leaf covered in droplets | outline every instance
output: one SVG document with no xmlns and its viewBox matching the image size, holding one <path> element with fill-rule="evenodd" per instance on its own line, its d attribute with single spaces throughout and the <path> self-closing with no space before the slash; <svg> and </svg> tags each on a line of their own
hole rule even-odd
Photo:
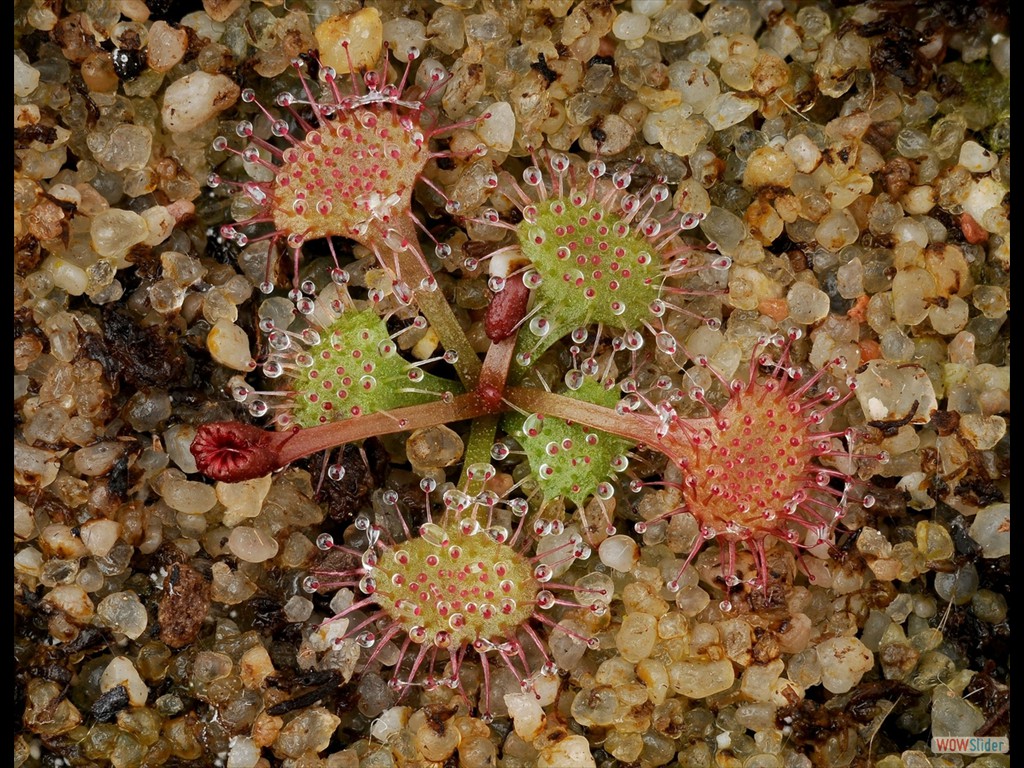
<svg viewBox="0 0 1024 768">
<path fill-rule="evenodd" d="M 663 248 L 666 241 L 657 239 L 662 225 L 656 220 L 642 226 L 634 220 L 636 213 L 645 202 L 618 189 L 601 196 L 592 189 L 593 199 L 581 190 L 540 200 L 523 210 L 523 219 L 516 228 L 522 254 L 531 261 L 533 269 L 522 278 L 527 286 L 535 289 L 534 307 L 538 313 L 530 325 L 533 334 L 521 334 L 519 351 L 528 350 L 536 358 L 555 341 L 578 327 L 597 322 L 610 329 L 638 330 L 652 319 L 651 304 L 660 298 L 664 277 Z"/>
<path fill-rule="evenodd" d="M 319 340 L 305 349 L 307 366 L 298 365 L 292 385 L 295 391 L 293 417 L 300 426 L 312 426 L 351 417 L 434 401 L 447 392 L 458 391 L 458 384 L 422 371 L 400 355 L 395 342 L 390 338 L 384 321 L 371 309 L 360 312 L 345 312 L 331 325 L 319 332 Z"/>
<path fill-rule="evenodd" d="M 532 470 L 546 501 L 563 495 L 579 507 L 614 473 L 613 464 L 632 447 L 631 443 L 613 435 L 551 416 L 541 417 L 535 414 L 527 417 L 517 415 L 508 419 L 506 427 L 522 446 L 527 455 Z M 567 390 L 562 394 L 573 399 L 613 408 L 619 399 L 617 387 L 608 388 L 593 378 L 585 377 L 577 390 Z"/>
</svg>

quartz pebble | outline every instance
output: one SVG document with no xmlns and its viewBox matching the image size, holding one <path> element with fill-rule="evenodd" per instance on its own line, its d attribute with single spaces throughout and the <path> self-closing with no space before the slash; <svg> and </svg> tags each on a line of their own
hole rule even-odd
<svg viewBox="0 0 1024 768">
<path fill-rule="evenodd" d="M 409 459 L 413 466 L 426 468 L 447 467 L 455 463 L 462 457 L 464 450 L 463 440 L 455 431 L 443 425 L 414 430 L 406 441 L 406 449 Z"/>
<path fill-rule="evenodd" d="M 707 66 L 689 60 L 675 62 L 669 66 L 668 74 L 671 87 L 680 93 L 683 102 L 689 105 L 695 113 L 704 113 L 713 100 L 720 94 L 721 88 L 717 76 Z"/>
<path fill-rule="evenodd" d="M 805 134 L 800 133 L 788 140 L 784 148 L 784 152 L 792 161 L 797 171 L 804 174 L 809 174 L 815 170 L 820 163 L 822 158 L 821 151 L 812 139 Z"/>
<path fill-rule="evenodd" d="M 229 605 L 234 605 L 246 600 L 256 592 L 257 586 L 243 573 L 239 571 L 232 571 L 230 566 L 223 562 L 217 562 L 212 565 L 212 579 L 210 595 L 212 600 Z"/>
<path fill-rule="evenodd" d="M 334 68 L 339 75 L 348 74 L 351 67 L 358 71 L 369 69 L 378 61 L 383 44 L 383 26 L 380 13 L 376 8 L 366 8 L 352 14 L 332 16 L 318 25 L 314 33 L 319 47 L 321 60 L 323 64 Z"/>
<path fill-rule="evenodd" d="M 836 273 L 837 283 L 837 289 L 841 297 L 849 299 L 856 298 L 864 294 L 864 264 L 860 259 L 855 257 L 845 264 L 839 267 Z"/>
<path fill-rule="evenodd" d="M 35 532 L 36 528 L 35 520 L 33 515 L 32 508 L 16 497 L 14 500 L 14 534 L 17 539 L 24 541 L 30 539 Z"/>
<path fill-rule="evenodd" d="M 992 624 L 998 624 L 1006 620 L 1008 607 L 1006 598 L 1001 594 L 985 589 L 979 589 L 972 598 L 971 607 L 972 612 L 981 620 Z"/>
<path fill-rule="evenodd" d="M 116 258 L 121 256 L 134 246 L 144 241 L 150 232 L 142 216 L 131 211 L 117 208 L 111 208 L 101 213 L 92 219 L 90 225 L 91 243 L 97 254 L 102 257 Z"/>
<path fill-rule="evenodd" d="M 651 22 L 648 16 L 639 13 L 623 12 L 617 15 L 611 30 L 617 39 L 629 42 L 642 39 L 650 28 Z"/>
<path fill-rule="evenodd" d="M 532 692 L 527 693 L 520 693 L 506 694 L 504 700 L 516 732 L 524 741 L 532 741 L 540 735 L 544 727 L 546 718 L 542 707 Z"/>
<path fill-rule="evenodd" d="M 235 104 L 240 94 L 240 88 L 224 74 L 210 74 L 203 71 L 196 71 L 181 78 L 168 86 L 165 92 L 161 114 L 165 128 L 172 133 L 184 133 L 194 130 Z"/>
<path fill-rule="evenodd" d="M 66 698 L 66 687 L 55 682 L 33 677 L 28 683 L 25 698 L 24 725 L 33 732 L 46 736 L 54 737 L 71 731 L 82 722 L 82 715 L 72 702 Z"/>
<path fill-rule="evenodd" d="M 36 69 L 24 61 L 16 54 L 14 56 L 14 95 L 20 97 L 27 97 L 34 91 L 38 85 L 40 78 L 40 72 Z"/>
<path fill-rule="evenodd" d="M 267 531 L 259 528 L 247 526 L 238 526 L 231 531 L 228 540 L 228 545 L 231 550 L 238 558 L 247 562 L 257 563 L 264 562 L 274 557 L 280 548 L 277 542 Z"/>
<path fill-rule="evenodd" d="M 920 550 L 926 561 L 937 561 L 949 559 L 954 553 L 954 545 L 951 536 L 944 526 L 928 521 L 920 521 L 916 527 L 916 540 L 918 549 Z"/>
<path fill-rule="evenodd" d="M 206 683 L 226 677 L 231 672 L 233 665 L 231 658 L 225 654 L 211 651 L 200 651 L 194 658 L 192 666 L 192 678 L 199 683 Z"/>
<path fill-rule="evenodd" d="M 924 369 L 913 365 L 903 365 L 881 360 L 872 360 L 867 363 L 864 371 L 857 374 L 856 396 L 867 419 L 871 421 L 890 420 L 910 417 L 910 424 L 923 424 L 928 422 L 938 407 L 933 384 Z M 911 413 L 916 400 L 916 409 Z"/>
<path fill-rule="evenodd" d="M 919 267 L 911 267 L 899 271 L 893 279 L 892 294 L 894 317 L 897 323 L 909 326 L 916 325 L 924 320 L 931 305 L 931 301 L 937 294 L 935 280 L 928 271 Z"/>
<path fill-rule="evenodd" d="M 515 115 L 509 103 L 505 101 L 499 101 L 488 106 L 485 112 L 486 117 L 475 128 L 476 133 L 487 146 L 498 152 L 507 152 L 512 148 L 516 126 Z"/>
<path fill-rule="evenodd" d="M 201 482 L 176 479 L 170 479 L 163 483 L 161 490 L 165 502 L 173 509 L 179 512 L 192 515 L 201 515 L 213 508 L 217 501 L 216 493 L 212 487 Z"/>
<path fill-rule="evenodd" d="M 20 484 L 44 488 L 54 480 L 60 467 L 60 461 L 56 452 L 39 449 L 30 446 L 19 440 L 14 440 L 14 481 Z"/>
<path fill-rule="evenodd" d="M 796 282 L 787 295 L 790 318 L 795 322 L 805 324 L 812 324 L 825 318 L 829 312 L 830 304 L 828 295 L 823 291 L 805 282 Z"/>
<path fill-rule="evenodd" d="M 120 124 L 109 135 L 95 134 L 90 135 L 90 144 L 95 136 L 97 140 L 93 148 L 94 158 L 107 170 L 121 172 L 127 170 L 140 170 L 145 168 L 150 158 L 153 138 L 152 134 L 146 127 L 129 124 Z"/>
<path fill-rule="evenodd" d="M 102 519 L 90 520 L 81 526 L 80 536 L 82 543 L 93 556 L 100 557 L 106 557 L 117 542 L 121 532 L 121 524 L 114 520 Z"/>
<path fill-rule="evenodd" d="M 681 661 L 671 664 L 669 668 L 670 682 L 675 692 L 692 699 L 700 699 L 728 689 L 734 683 L 735 675 L 732 662 L 726 659 L 715 661 Z"/>
<path fill-rule="evenodd" d="M 125 412 L 125 418 L 133 428 L 139 431 L 154 431 L 172 415 L 172 405 L 169 395 L 166 391 L 154 388 L 147 391 L 139 391 L 129 399 Z"/>
<path fill-rule="evenodd" d="M 244 687 L 251 689 L 257 689 L 262 686 L 267 677 L 273 674 L 275 670 L 268 652 L 264 646 L 260 645 L 249 649 L 241 657 L 238 664 L 240 678 Z"/>
<path fill-rule="evenodd" d="M 925 214 L 932 210 L 937 202 L 935 189 L 927 185 L 920 185 L 909 188 L 900 199 L 905 212 L 912 215 L 918 215 Z"/>
<path fill-rule="evenodd" d="M 649 37 L 660 42 L 679 42 L 685 40 L 701 31 L 701 20 L 688 10 L 688 5 L 670 2 L 666 6 L 655 18 L 649 32 Z"/>
<path fill-rule="evenodd" d="M 976 142 L 972 141 L 966 141 L 960 146 L 959 163 L 973 173 L 987 173 L 995 167 L 999 159 L 996 154 L 986 149 Z"/>
<path fill-rule="evenodd" d="M 81 474 L 88 477 L 95 477 L 107 474 L 124 453 L 124 444 L 113 441 L 106 441 L 82 448 L 74 453 L 74 462 L 76 470 Z"/>
<path fill-rule="evenodd" d="M 742 220 L 737 215 L 726 209 L 719 206 L 713 206 L 706 217 L 701 221 L 700 227 L 710 242 L 716 243 L 718 251 L 726 255 L 732 255 L 745 236 L 745 228 Z"/>
<path fill-rule="evenodd" d="M 985 717 L 976 706 L 945 686 L 939 685 L 934 690 L 932 700 L 932 728 L 935 733 L 952 736 L 972 736 L 985 724 Z"/>
<path fill-rule="evenodd" d="M 224 22 L 237 10 L 241 7 L 243 0 L 203 0 L 203 7 L 207 15 L 215 22 Z"/>
<path fill-rule="evenodd" d="M 461 740 L 461 731 L 455 727 L 450 720 L 435 722 L 425 722 L 416 729 L 413 739 L 418 752 L 427 760 L 440 763 L 448 759 L 454 752 Z"/>
<path fill-rule="evenodd" d="M 125 635 L 132 640 L 138 639 L 144 632 L 148 624 L 148 618 L 146 610 L 134 592 L 123 591 L 107 595 L 96 607 L 96 615 L 107 626 L 112 630 Z"/>
<path fill-rule="evenodd" d="M 557 674 L 540 674 L 533 677 L 534 688 L 533 695 L 540 706 L 545 707 L 549 706 L 557 700 L 561 691 L 561 680 Z"/>
<path fill-rule="evenodd" d="M 88 289 L 89 281 L 87 272 L 79 265 L 56 256 L 51 255 L 44 263 L 44 267 L 48 272 L 55 286 L 74 296 L 81 296 Z"/>
<path fill-rule="evenodd" d="M 647 686 L 648 696 L 651 702 L 656 705 L 662 704 L 667 698 L 671 688 L 667 669 L 662 662 L 651 658 L 646 658 L 639 663 L 636 668 L 637 677 Z"/>
<path fill-rule="evenodd" d="M 94 615 L 94 608 L 91 598 L 78 584 L 67 584 L 54 587 L 43 599 L 45 603 L 53 609 L 61 611 L 72 621 L 81 625 L 89 624 Z"/>
<path fill-rule="evenodd" d="M 222 524 L 230 529 L 244 520 L 255 517 L 260 513 L 264 501 L 271 488 L 273 479 L 270 474 L 260 478 L 236 483 L 218 482 L 215 487 L 216 498 L 225 508 Z"/>
<path fill-rule="evenodd" d="M 623 658 L 634 663 L 650 656 L 658 637 L 657 622 L 654 616 L 644 613 L 630 613 L 623 620 L 616 637 L 616 644 Z"/>
<path fill-rule="evenodd" d="M 226 768 L 254 768 L 261 757 L 261 750 L 249 736 L 237 736 L 232 738 L 226 762 Z"/>
<path fill-rule="evenodd" d="M 285 604 L 283 608 L 283 613 L 287 621 L 294 623 L 300 623 L 306 621 L 312 613 L 313 609 L 313 605 L 311 601 L 300 595 L 294 595 Z"/>
<path fill-rule="evenodd" d="M 400 61 L 407 61 L 411 50 L 421 51 L 427 46 L 427 40 L 424 23 L 411 18 L 400 17 L 390 20 L 382 25 L 383 40 L 388 44 L 390 52 Z"/>
<path fill-rule="evenodd" d="M 856 221 L 847 210 L 831 210 L 820 222 L 814 232 L 814 238 L 822 247 L 831 252 L 837 252 L 846 246 L 855 242 L 860 233 Z"/>
<path fill-rule="evenodd" d="M 171 280 L 180 287 L 186 287 L 195 283 L 203 278 L 208 271 L 198 260 L 180 252 L 172 251 L 165 251 L 161 256 L 161 264 L 164 277 Z"/>
<path fill-rule="evenodd" d="M 14 565 L 16 574 L 21 574 L 35 580 L 40 576 L 43 563 L 43 556 L 40 551 L 32 547 L 28 547 L 20 550 L 14 557 Z"/>
<path fill-rule="evenodd" d="M 846 693 L 856 685 L 867 671 L 874 666 L 874 658 L 872 652 L 856 637 L 836 637 L 827 639 L 817 645 L 816 650 L 820 664 L 822 685 L 829 691 L 836 694 Z"/>
<path fill-rule="evenodd" d="M 746 668 L 743 673 L 740 688 L 742 694 L 753 701 L 769 701 L 775 692 L 776 686 L 785 668 L 785 664 L 782 659 L 775 659 L 765 665 L 753 665 Z"/>
<path fill-rule="evenodd" d="M 936 573 L 934 585 L 936 594 L 942 599 L 957 605 L 965 605 L 971 601 L 979 585 L 979 576 L 976 568 L 973 563 L 969 563 L 952 572 L 946 572 Z"/>
<path fill-rule="evenodd" d="M 142 244 L 152 246 L 162 244 L 170 235 L 177 221 L 171 207 L 165 206 L 154 206 L 141 213 L 147 227 L 148 235 Z M 191 205 L 190 201 L 177 201 L 187 203 Z"/>
<path fill-rule="evenodd" d="M 601 542 L 598 550 L 599 558 L 603 564 L 621 573 L 629 572 L 639 560 L 639 547 L 633 539 L 623 534 L 619 534 L 610 537 Z"/>
<path fill-rule="evenodd" d="M 463 46 L 465 40 L 464 31 L 464 15 L 454 8 L 446 6 L 440 6 L 432 15 L 426 27 L 426 33 L 430 38 L 432 47 L 444 53 L 454 53 Z"/>
<path fill-rule="evenodd" d="M 1000 206 L 1007 192 L 1006 188 L 998 181 L 990 176 L 985 176 L 969 185 L 961 202 L 964 212 L 971 216 L 981 226 L 986 219 L 986 215 L 991 209 L 995 209 Z"/>
<path fill-rule="evenodd" d="M 635 137 L 635 131 L 633 126 L 620 116 L 616 114 L 610 114 L 600 118 L 600 132 L 592 130 L 586 132 L 579 138 L 580 146 L 584 151 L 598 153 L 607 156 L 613 156 L 626 150 Z M 675 149 L 663 144 L 665 148 L 678 154 Z M 666 136 L 662 135 L 663 141 Z"/>
<path fill-rule="evenodd" d="M 763 301 L 781 298 L 783 289 L 781 285 L 758 269 L 751 267 L 739 265 L 734 265 L 730 268 L 728 301 L 736 309 L 751 310 L 756 309 Z"/>
<path fill-rule="evenodd" d="M 644 741 L 641 735 L 636 733 L 622 733 L 617 731 L 610 734 L 604 745 L 605 750 L 614 757 L 626 763 L 634 762 L 644 749 Z"/>
<path fill-rule="evenodd" d="M 787 188 L 791 185 L 796 169 L 795 163 L 787 153 L 774 147 L 766 146 L 754 150 L 749 156 L 743 176 L 743 186 L 747 189 L 755 191 L 767 186 Z"/>
<path fill-rule="evenodd" d="M 541 749 L 537 757 L 537 768 L 564 768 L 571 765 L 575 768 L 596 768 L 596 763 L 589 742 L 585 736 L 577 735 L 571 735 Z"/>
<path fill-rule="evenodd" d="M 710 595 L 702 588 L 695 586 L 684 587 L 676 594 L 676 605 L 683 614 L 687 616 L 695 616 L 706 607 L 710 602 Z"/>
<path fill-rule="evenodd" d="M 383 743 L 388 743 L 391 739 L 399 734 L 401 730 L 408 722 L 412 710 L 406 706 L 398 706 L 389 708 L 373 721 L 370 727 L 371 736 Z"/>
<path fill-rule="evenodd" d="M 181 28 L 175 28 L 161 20 L 152 24 L 149 31 L 147 50 L 147 57 L 150 68 L 157 72 L 164 73 L 168 71 L 184 57 L 188 46 L 188 36 L 185 30 Z"/>
<path fill-rule="evenodd" d="M 279 561 L 285 568 L 303 568 L 307 566 L 310 559 L 315 556 L 316 547 L 305 534 L 297 531 L 291 534 L 285 543 L 279 556 Z"/>
<path fill-rule="evenodd" d="M 83 557 L 88 553 L 88 549 L 81 537 L 74 532 L 71 527 L 63 524 L 51 524 L 42 529 L 39 538 L 39 544 L 44 553 L 54 558 L 64 560 Z"/>
<path fill-rule="evenodd" d="M 707 123 L 689 116 L 690 108 L 672 108 L 658 112 L 651 112 L 645 120 L 643 128 L 645 138 L 652 144 L 661 144 L 666 150 L 682 157 L 686 157 L 694 153 L 707 134 Z"/>
<path fill-rule="evenodd" d="M 562 669 L 572 669 L 583 657 L 588 647 L 585 642 L 576 638 L 565 632 L 557 632 L 550 637 L 548 642 L 553 661 Z M 559 624 L 566 629 L 585 637 L 586 628 L 571 620 L 564 620 Z"/>
<path fill-rule="evenodd" d="M 252 371 L 255 367 L 255 363 L 252 359 L 248 338 L 243 329 L 226 319 L 219 319 L 207 335 L 207 346 L 212 357 L 219 363 L 235 370 L 244 371 Z"/>
<path fill-rule="evenodd" d="M 188 424 L 176 424 L 165 430 L 163 434 L 164 447 L 168 455 L 177 467 L 187 474 L 193 474 L 198 471 L 195 463 L 195 459 L 191 452 L 190 447 L 197 433 L 196 427 Z"/>
<path fill-rule="evenodd" d="M 317 753 L 327 749 L 333 734 L 342 720 L 323 707 L 314 707 L 302 711 L 282 728 L 274 746 L 274 752 L 282 757 L 297 758 L 307 752 Z"/>
<path fill-rule="evenodd" d="M 704 111 L 704 115 L 711 127 L 717 131 L 723 130 L 740 122 L 753 113 L 759 107 L 759 100 L 755 98 L 744 97 L 732 92 L 726 92 L 714 98 Z"/>
<path fill-rule="evenodd" d="M 979 511 L 975 516 L 969 529 L 969 535 L 981 546 L 984 558 L 996 558 L 1005 556 L 1010 553 L 1010 505 L 1006 503 L 999 503 L 987 507 Z"/>
<path fill-rule="evenodd" d="M 113 659 L 105 668 L 100 678 L 100 690 L 105 693 L 118 686 L 124 686 L 131 706 L 141 707 L 145 705 L 149 694 L 149 688 L 145 684 L 131 660 L 124 656 L 120 656 Z"/>
<path fill-rule="evenodd" d="M 960 424 L 960 433 L 976 448 L 980 450 L 992 450 L 1005 435 L 1007 428 L 1006 421 L 1003 417 L 996 415 L 987 416 L 980 414 L 962 414 Z"/>
</svg>

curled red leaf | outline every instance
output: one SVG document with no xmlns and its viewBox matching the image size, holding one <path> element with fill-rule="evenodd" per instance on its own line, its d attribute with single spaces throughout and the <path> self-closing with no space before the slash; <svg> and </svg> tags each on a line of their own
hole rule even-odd
<svg viewBox="0 0 1024 768">
<path fill-rule="evenodd" d="M 281 464 L 279 459 L 282 433 L 269 432 L 254 426 L 235 422 L 215 422 L 200 426 L 190 448 L 200 472 L 213 479 L 228 482 L 238 482 L 263 476 L 279 468 Z"/>
<path fill-rule="evenodd" d="M 485 331 L 488 338 L 493 342 L 500 342 L 510 337 L 513 333 L 525 314 L 530 295 L 529 290 L 520 279 L 512 279 L 507 282 L 502 290 L 495 294 L 486 312 L 485 319 Z"/>
</svg>

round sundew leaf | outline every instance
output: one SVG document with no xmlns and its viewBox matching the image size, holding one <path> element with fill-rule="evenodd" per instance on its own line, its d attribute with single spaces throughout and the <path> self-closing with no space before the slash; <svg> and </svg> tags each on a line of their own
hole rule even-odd
<svg viewBox="0 0 1024 768">
<path fill-rule="evenodd" d="M 331 86 L 321 89 L 311 82 L 302 65 L 297 63 L 303 96 L 287 91 L 277 93 L 274 106 L 259 104 L 251 90 L 243 91 L 243 102 L 255 102 L 271 123 L 272 141 L 280 150 L 267 152 L 251 121 L 243 120 L 236 125 L 235 133 L 250 143 L 241 149 L 233 148 L 223 135 L 213 141 L 214 150 L 243 156 L 249 176 L 237 180 L 235 214 L 238 224 L 224 226 L 221 232 L 241 246 L 248 242 L 250 224 L 272 222 L 274 235 L 299 257 L 304 243 L 325 237 L 343 236 L 378 251 L 388 231 L 411 216 L 412 191 L 433 155 L 428 140 L 441 129 L 437 126 L 426 127 L 420 122 L 426 105 L 402 93 L 403 82 L 382 82 L 378 74 L 364 86 L 349 83 L 328 67 L 320 69 L 320 77 Z M 295 104 L 307 104 L 315 116 L 312 126 L 294 113 Z M 223 184 L 219 176 L 212 175 L 211 187 Z"/>
<path fill-rule="evenodd" d="M 552 198 L 536 203 L 536 215 L 518 224 L 517 233 L 523 255 L 531 261 L 535 271 L 536 293 L 534 304 L 550 327 L 539 341 L 535 334 L 522 333 L 520 343 L 521 351 L 530 350 L 535 358 L 572 329 L 592 323 L 600 323 L 609 328 L 625 330 L 641 329 L 651 319 L 650 304 L 659 297 L 664 275 L 658 247 L 638 228 L 627 223 L 616 210 L 607 210 L 597 201 L 589 201 L 579 194 Z"/>
<path fill-rule="evenodd" d="M 843 395 L 837 386 L 826 386 L 828 372 L 845 367 L 842 358 L 835 358 L 807 378 L 793 364 L 789 354 L 799 334 L 764 340 L 755 345 L 748 381 L 733 380 L 727 388 L 729 398 L 712 411 L 700 429 L 691 431 L 671 458 L 682 470 L 681 504 L 667 516 L 683 514 L 693 516 L 700 529 L 690 560 L 707 540 L 716 539 L 720 544 L 722 575 L 728 591 L 744 582 L 765 586 L 770 580 L 765 544 L 769 537 L 798 546 L 804 541 L 810 547 L 827 544 L 847 509 L 848 502 L 855 499 L 868 508 L 874 503 L 869 494 L 859 495 L 852 491 L 859 481 L 834 460 L 853 458 L 850 432 L 845 447 L 829 429 L 830 414 L 854 396 L 852 389 Z M 736 553 L 739 545 L 752 552 L 757 573 L 751 579 L 737 572 Z M 672 591 L 678 591 L 682 571 L 667 584 Z M 695 387 L 690 396 L 706 405 L 703 391 Z M 776 357 L 766 351 L 771 345 L 782 348 Z M 708 361 L 697 355 L 697 363 L 708 367 Z M 883 453 L 874 458 L 885 462 Z"/>
<path fill-rule="evenodd" d="M 805 413 L 794 407 L 800 405 L 784 383 L 769 389 L 756 380 L 740 394 L 735 394 L 721 407 L 716 424 L 710 429 L 706 440 L 696 448 L 688 471 L 702 480 L 696 487 L 684 482 L 684 494 L 690 511 L 702 524 L 720 533 L 728 533 L 731 525 L 752 531 L 774 532 L 786 514 L 783 506 L 809 487 L 809 467 L 814 466 L 818 454 L 814 433 Z"/>
<path fill-rule="evenodd" d="M 430 156 L 418 128 L 418 112 L 401 115 L 386 105 L 372 105 L 338 112 L 319 129 L 300 138 L 299 145 L 286 153 L 276 173 L 271 209 L 275 225 L 283 232 L 302 233 L 306 240 L 333 235 L 359 238 L 369 222 L 376 220 L 386 222 L 409 211 L 413 186 Z"/>
<path fill-rule="evenodd" d="M 375 584 L 374 598 L 382 610 L 408 632 L 414 627 L 423 627 L 430 642 L 440 633 L 445 633 L 451 646 L 457 648 L 480 639 L 493 642 L 501 642 L 514 635 L 517 627 L 528 621 L 533 613 L 538 589 L 529 560 L 512 546 L 496 542 L 482 528 L 466 533 L 456 524 L 440 530 L 440 537 L 418 536 L 383 549 L 370 574 Z"/>
<path fill-rule="evenodd" d="M 372 309 L 359 312 L 346 312 L 327 328 L 319 331 L 320 341 L 306 349 L 311 365 L 297 367 L 292 381 L 295 424 L 307 427 L 361 415 L 434 401 L 448 393 L 459 391 L 458 384 L 422 371 L 400 356 L 383 320 Z"/>
<path fill-rule="evenodd" d="M 630 442 L 611 434 L 553 417 L 524 417 L 517 415 L 506 420 L 506 429 L 519 441 L 527 455 L 532 470 L 546 500 L 564 496 L 579 508 L 612 473 L 613 460 L 627 452 L 633 446 Z M 578 389 L 562 392 L 565 396 L 612 409 L 619 400 L 617 388 L 607 388 L 595 379 L 586 376 Z"/>
</svg>

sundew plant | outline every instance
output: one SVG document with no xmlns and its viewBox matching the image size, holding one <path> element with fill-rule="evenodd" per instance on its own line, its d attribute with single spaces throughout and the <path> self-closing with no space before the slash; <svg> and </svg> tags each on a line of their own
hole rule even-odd
<svg viewBox="0 0 1024 768">
<path fill-rule="evenodd" d="M 328 621 L 338 622 L 355 609 L 372 605 L 379 611 L 334 638 L 339 643 L 368 626 L 378 625 L 381 642 L 403 637 L 393 685 L 404 692 L 424 670 L 428 681 L 458 687 L 466 650 L 475 650 L 484 667 L 484 713 L 490 716 L 489 653 L 496 653 L 528 690 L 530 665 L 515 634 L 526 632 L 550 670 L 555 669 L 533 627 L 555 603 L 529 559 L 514 548 L 520 531 L 561 532 L 568 523 L 583 531 L 568 543 L 580 560 L 618 533 L 616 479 L 625 477 L 634 492 L 652 480 L 630 468 L 630 455 L 645 450 L 680 472 L 678 504 L 655 518 L 632 526 L 639 532 L 679 514 L 698 523 L 691 550 L 665 588 L 678 593 L 685 572 L 707 541 L 719 545 L 722 611 L 732 611 L 731 593 L 740 585 L 764 593 L 771 584 L 766 546 L 775 541 L 795 549 L 829 547 L 850 502 L 870 508 L 873 498 L 854 477 L 859 460 L 885 463 L 885 452 L 860 453 L 857 429 L 829 430 L 832 412 L 852 398 L 856 383 L 841 355 L 808 374 L 792 359 L 792 346 L 804 333 L 798 326 L 756 338 L 745 377 L 728 380 L 704 355 L 688 351 L 685 333 L 699 327 L 719 331 L 721 319 L 701 314 L 693 299 L 727 292 L 720 279 L 733 263 L 716 244 L 687 237 L 705 214 L 676 209 L 662 175 L 633 184 L 640 159 L 610 173 L 599 146 L 593 160 L 575 163 L 568 154 L 531 147 L 520 182 L 500 168 L 481 175 L 482 193 L 500 204 L 515 225 L 493 207 L 474 214 L 427 179 L 457 223 L 508 234 L 509 244 L 463 262 L 462 271 L 472 273 L 488 262 L 490 292 L 511 296 L 488 307 L 489 343 L 482 362 L 446 302 L 416 233 L 431 231 L 412 208 L 413 188 L 431 158 L 451 160 L 450 153 L 431 151 L 430 138 L 491 119 L 493 114 L 423 131 L 429 102 L 450 75 L 434 66 L 422 91 L 408 85 L 414 49 L 398 82 L 390 82 L 383 64 L 352 75 L 351 92 L 342 92 L 336 71 L 316 59 L 294 61 L 303 94 L 279 93 L 273 113 L 246 90 L 241 99 L 257 105 L 280 145 L 257 136 L 250 120 L 237 126 L 243 149 L 218 136 L 213 145 L 274 173 L 270 181 L 235 180 L 226 185 L 256 207 L 255 215 L 219 230 L 229 239 L 248 244 L 247 232 L 268 224 L 269 256 L 292 253 L 292 309 L 280 324 L 268 315 L 259 324 L 268 345 L 260 368 L 268 390 L 237 384 L 231 393 L 257 418 L 273 412 L 272 428 L 223 421 L 202 426 L 190 448 L 201 473 L 226 482 L 248 481 L 310 454 L 374 435 L 434 428 L 472 419 L 462 487 L 443 492 L 443 519 L 416 527 L 403 523 L 402 539 L 384 545 L 376 526 L 362 551 L 344 547 L 363 567 L 337 571 L 366 596 Z M 378 277 L 356 297 L 335 250 L 334 237 L 347 237 L 372 252 Z M 333 261 L 327 286 L 301 278 L 303 245 L 325 238 Z M 497 462 L 522 454 L 528 475 L 501 493 L 488 486 Z M 431 334 L 440 353 L 416 362 L 402 355 L 402 335 L 411 330 Z M 505 505 L 520 519 L 515 528 L 494 525 L 495 511 Z M 739 576 L 738 544 L 753 557 L 752 576 Z M 690 369 L 711 371 L 716 403 Z M 422 370 L 446 362 L 461 382 Z M 448 676 L 433 674 L 438 650 L 448 655 Z M 326 482 L 341 481 L 345 467 L 332 464 Z M 434 240 L 434 257 L 448 256 L 452 246 Z M 570 361 L 559 378 L 549 381 L 560 359 Z M 352 70 L 351 39 L 339 43 Z M 533 368 L 545 355 L 556 360 L 543 372 Z M 374 646 L 378 635 L 364 630 L 361 645 Z M 406 678 L 400 670 L 407 652 L 413 659 Z M 482 144 L 470 156 L 487 156 Z"/>
</svg>

